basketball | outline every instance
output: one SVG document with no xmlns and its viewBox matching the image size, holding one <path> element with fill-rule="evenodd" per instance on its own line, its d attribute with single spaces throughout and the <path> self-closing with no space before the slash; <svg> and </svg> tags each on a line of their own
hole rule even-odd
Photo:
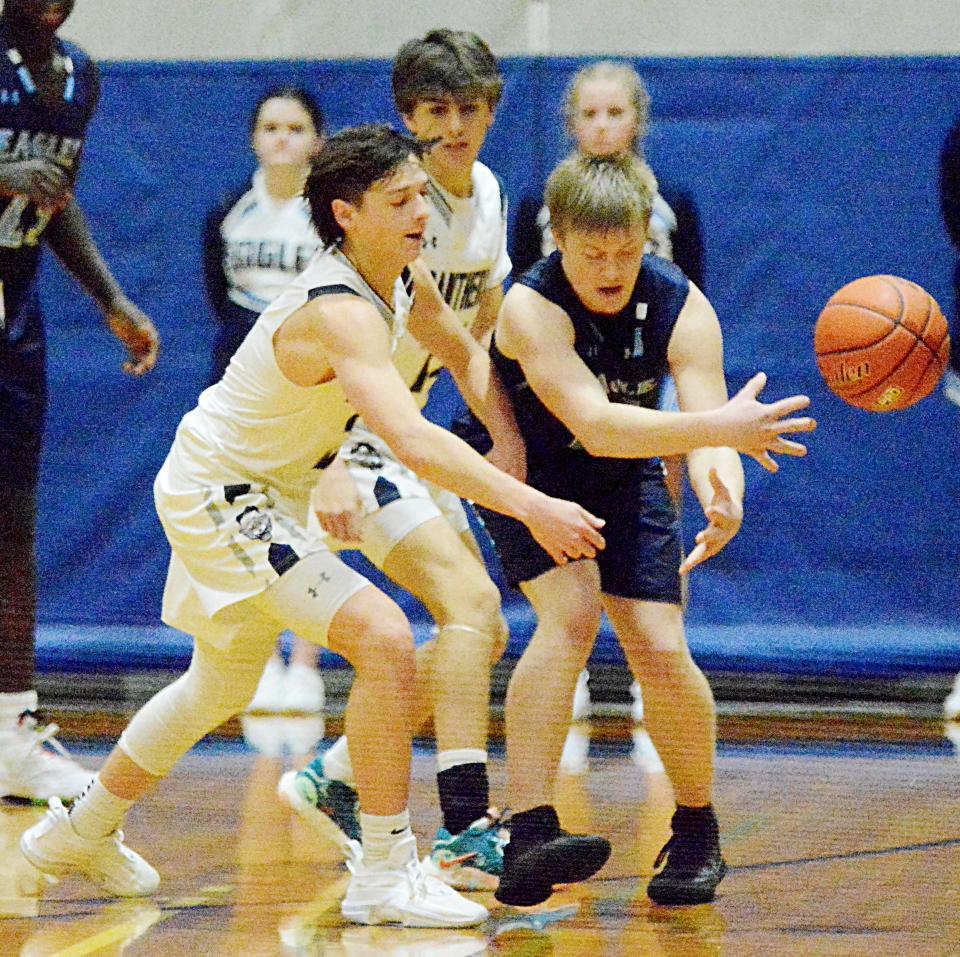
<svg viewBox="0 0 960 957">
<path fill-rule="evenodd" d="M 948 364 L 950 343 L 947 323 L 933 297 L 917 284 L 896 276 L 874 275 L 857 279 L 844 286 L 831 296 L 818 318 L 815 329 L 814 344 L 819 369 L 828 387 L 841 399 L 858 408 L 874 412 L 889 412 L 908 408 L 929 395 L 939 382 Z"/>
</svg>

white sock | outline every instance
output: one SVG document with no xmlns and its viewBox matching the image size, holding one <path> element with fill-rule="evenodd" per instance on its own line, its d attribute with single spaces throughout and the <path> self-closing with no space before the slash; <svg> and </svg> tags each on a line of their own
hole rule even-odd
<svg viewBox="0 0 960 957">
<path fill-rule="evenodd" d="M 355 786 L 354 774 L 349 754 L 346 736 L 341 736 L 331 747 L 323 753 L 322 758 L 324 776 L 330 779 L 340 781 L 351 786 Z"/>
<path fill-rule="evenodd" d="M 74 804 L 69 813 L 70 820 L 74 830 L 80 837 L 90 840 L 96 840 L 107 836 L 118 828 L 127 812 L 135 802 L 118 797 L 104 787 L 97 774 Z"/>
<path fill-rule="evenodd" d="M 400 842 L 411 835 L 409 809 L 395 815 L 381 816 L 360 813 L 360 820 L 362 839 L 364 865 L 369 868 L 380 869 L 385 865 L 394 847 Z"/>
<path fill-rule="evenodd" d="M 8 730 L 17 724 L 20 715 L 25 711 L 36 711 L 38 706 L 38 698 L 35 690 L 25 692 L 11 693 L 0 693 L 0 730 Z"/>
<path fill-rule="evenodd" d="M 486 765 L 488 758 L 487 752 L 482 749 L 473 749 L 465 748 L 439 751 L 437 755 L 437 768 L 439 773 L 460 765 L 481 763 Z"/>
</svg>

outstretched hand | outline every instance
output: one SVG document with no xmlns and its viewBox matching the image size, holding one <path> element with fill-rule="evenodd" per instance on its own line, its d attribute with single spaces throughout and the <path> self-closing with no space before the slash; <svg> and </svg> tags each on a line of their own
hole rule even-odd
<svg viewBox="0 0 960 957">
<path fill-rule="evenodd" d="M 131 375 L 139 377 L 152 370 L 156 364 L 159 348 L 159 336 L 150 318 L 124 296 L 107 315 L 107 322 L 111 331 L 126 347 L 130 358 L 122 364 L 123 371 Z"/>
<path fill-rule="evenodd" d="M 734 499 L 715 468 L 711 468 L 708 477 L 713 490 L 711 504 L 704 510 L 709 524 L 696 535 L 696 545 L 681 565 L 679 570 L 681 575 L 687 574 L 690 570 L 721 551 L 738 532 L 742 524 L 743 514 L 742 504 Z"/>
<path fill-rule="evenodd" d="M 810 398 L 803 395 L 794 395 L 769 404 L 762 403 L 757 399 L 767 382 L 766 374 L 761 372 L 752 377 L 744 386 L 723 408 L 725 422 L 732 440 L 727 444 L 754 459 L 771 473 L 777 472 L 779 467 L 772 454 L 781 454 L 799 457 L 807 453 L 806 445 L 782 437 L 785 433 L 812 432 L 817 426 L 812 417 L 787 417 L 809 406 Z"/>
</svg>

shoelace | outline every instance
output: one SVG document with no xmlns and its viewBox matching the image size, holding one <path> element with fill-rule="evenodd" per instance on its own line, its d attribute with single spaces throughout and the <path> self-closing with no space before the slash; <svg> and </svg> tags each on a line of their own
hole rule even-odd
<svg viewBox="0 0 960 957">
<path fill-rule="evenodd" d="M 674 845 L 674 837 L 672 835 L 662 848 L 655 859 L 654 866 L 655 869 L 660 867 L 662 863 L 666 860 L 668 854 Z"/>
<path fill-rule="evenodd" d="M 692 831 L 680 830 L 674 832 L 660 851 L 654 863 L 654 868 L 658 868 L 666 859 L 669 853 L 674 864 L 691 868 L 702 866 L 707 859 L 710 851 L 710 845 L 704 842 L 702 834 Z"/>
<path fill-rule="evenodd" d="M 411 891 L 411 898 L 418 901 L 422 901 L 428 896 L 429 892 L 430 882 L 428 876 L 421 866 L 419 861 L 415 859 L 408 862 L 404 868 Z M 440 882 L 436 882 L 443 887 L 447 887 Z"/>
<path fill-rule="evenodd" d="M 43 723 L 43 717 L 42 712 L 26 710 L 19 715 L 18 724 L 25 727 L 30 731 L 34 732 L 35 738 L 31 750 L 34 750 L 46 744 L 50 745 L 60 756 L 69 759 L 69 754 L 62 744 L 55 737 L 60 729 L 56 723 L 52 722 Z"/>
</svg>

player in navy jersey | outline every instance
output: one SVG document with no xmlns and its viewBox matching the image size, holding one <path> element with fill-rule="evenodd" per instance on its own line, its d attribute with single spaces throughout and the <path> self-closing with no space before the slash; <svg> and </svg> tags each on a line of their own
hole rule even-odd
<svg viewBox="0 0 960 957">
<path fill-rule="evenodd" d="M 704 291 L 703 244 L 698 214 L 690 196 L 680 191 L 663 189 L 644 159 L 644 142 L 647 136 L 651 102 L 645 83 L 629 63 L 609 60 L 599 60 L 581 68 L 569 81 L 562 105 L 567 130 L 579 153 L 592 157 L 634 154 L 644 160 L 649 177 L 653 198 L 645 251 L 677 263 L 688 278 Z M 556 249 L 551 229 L 549 211 L 539 195 L 521 200 L 512 250 L 516 276 Z M 679 513 L 682 509 L 684 478 L 683 458 L 671 456 L 664 459 L 668 486 Z M 588 739 L 574 726 L 564 756 L 564 768 L 585 770 Z M 579 678 L 573 704 L 574 721 L 590 716 L 589 674 L 585 668 Z M 637 757 L 657 758 L 643 729 L 639 724 L 634 733 Z M 631 685 L 633 719 L 638 723 L 643 721 L 642 693 L 636 681 Z M 670 382 L 661 393 L 662 407 L 676 411 L 676 394 Z"/>
<path fill-rule="evenodd" d="M 36 606 L 35 533 L 40 449 L 46 405 L 45 336 L 36 287 L 41 244 L 45 242 L 101 309 L 111 330 L 130 352 L 124 370 L 138 376 L 150 371 L 156 360 L 159 339 L 151 322 L 123 293 L 101 257 L 73 194 L 87 126 L 96 106 L 99 87 L 96 66 L 80 48 L 57 37 L 57 32 L 72 10 L 73 0 L 5 0 L 0 21 L 0 514 L 0 655 L 0 795 L 39 800 L 76 797 L 91 776 L 62 752 L 44 747 L 45 741 L 55 745 L 55 725 L 41 726 L 33 683 Z"/>
<path fill-rule="evenodd" d="M 752 456 L 773 472 L 777 467 L 771 453 L 801 455 L 805 447 L 780 435 L 815 428 L 810 418 L 783 418 L 809 405 L 801 395 L 766 406 L 756 402 L 765 378 L 758 374 L 731 400 L 727 400 L 719 322 L 705 296 L 673 264 L 644 252 L 651 207 L 648 179 L 635 156 L 608 158 L 572 157 L 561 163 L 548 180 L 547 197 L 559 250 L 533 267 L 506 295 L 491 346 L 491 358 L 508 392 L 527 448 L 527 482 L 551 494 L 562 493 L 605 519 L 606 548 L 596 559 L 558 565 L 514 522 L 481 510 L 511 584 L 519 585 L 537 612 L 537 630 L 511 677 L 506 704 L 508 803 L 514 809 L 498 898 L 509 904 L 534 904 L 548 895 L 565 851 L 556 845 L 557 815 L 550 801 L 575 684 L 593 646 L 603 610 L 607 613 L 645 698 L 648 729 L 669 775 L 678 803 L 664 868 L 650 881 L 648 895 L 660 904 L 690 904 L 711 900 L 725 871 L 712 801 L 716 717 L 710 688 L 685 646 L 679 576 L 721 550 L 742 524 L 744 480 L 738 451 Z M 658 455 L 688 454 L 690 480 L 708 520 L 682 564 L 676 516 Z M 675 377 L 682 412 L 658 411 L 657 402 L 666 375 Z M 745 420 L 769 414 L 770 441 L 744 435 Z"/>
<path fill-rule="evenodd" d="M 215 207 L 205 222 L 203 250 L 207 293 L 218 324 L 212 359 L 211 382 L 220 380 L 231 358 L 260 314 L 305 267 L 322 245 L 311 220 L 308 204 L 302 194 L 311 159 L 323 143 L 324 121 L 321 108 L 312 95 L 300 87 L 284 86 L 268 90 L 255 105 L 251 121 L 251 145 L 258 164 L 250 185 Z M 286 711 L 322 712 L 325 696 L 314 645 L 294 637 L 287 668 L 279 652 L 271 657 L 248 711 Z M 256 740 L 257 722 L 244 722 Z"/>
</svg>

